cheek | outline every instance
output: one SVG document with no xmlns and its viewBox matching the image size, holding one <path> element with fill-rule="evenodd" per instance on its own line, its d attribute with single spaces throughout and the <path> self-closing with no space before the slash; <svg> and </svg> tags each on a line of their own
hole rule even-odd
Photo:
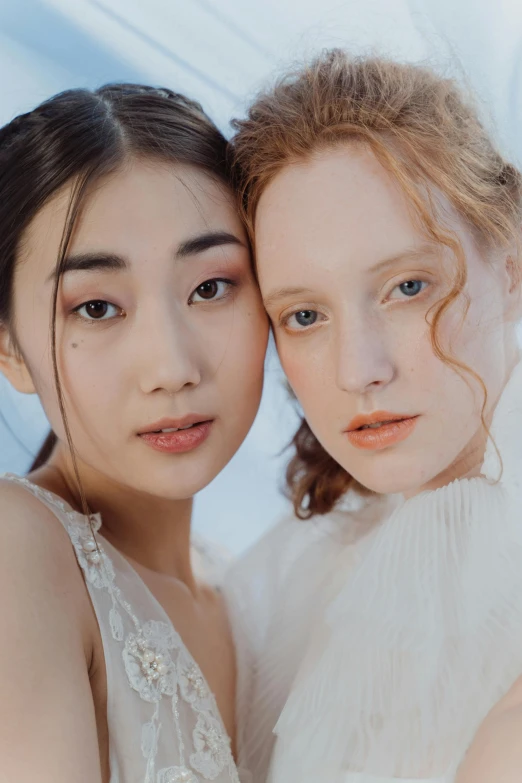
<svg viewBox="0 0 522 783">
<path fill-rule="evenodd" d="M 291 387 L 308 417 L 312 417 L 314 409 L 322 408 L 324 416 L 323 402 L 330 395 L 336 392 L 334 373 L 336 368 L 332 366 L 332 361 L 326 345 L 319 339 L 309 341 L 284 337 L 275 341 L 281 365 Z"/>
<path fill-rule="evenodd" d="M 130 353 L 123 344 L 111 344 L 109 335 L 98 334 L 84 335 L 76 333 L 73 338 L 64 338 L 61 342 L 61 348 L 57 351 L 59 360 L 60 372 L 65 390 L 75 399 L 91 398 L 105 394 L 107 403 L 113 394 L 128 381 L 128 373 L 125 368 L 130 366 Z"/>
<path fill-rule="evenodd" d="M 62 440 L 66 436 L 58 401 L 52 356 L 52 340 L 49 326 L 50 310 L 49 302 L 31 290 L 30 297 L 16 302 L 17 326 L 16 331 L 18 340 L 37 393 L 51 427 Z M 77 378 L 83 371 L 81 367 L 67 372 L 60 347 L 63 343 L 63 336 L 58 334 L 56 338 L 60 386 L 66 401 L 67 410 L 70 411 L 69 398 L 70 378 Z M 33 307 L 28 306 L 30 301 L 34 303 Z M 74 411 L 71 411 L 71 418 L 74 418 Z"/>
<path fill-rule="evenodd" d="M 37 394 L 52 428 L 58 433 L 62 429 L 60 413 L 55 384 L 51 347 L 51 339 L 49 327 L 49 321 L 43 314 L 41 319 L 32 319 L 28 317 L 23 323 L 23 328 L 16 328 L 17 338 L 28 370 L 31 377 Z"/>
<path fill-rule="evenodd" d="M 470 306 L 466 307 L 467 300 L 459 299 L 441 316 L 434 333 L 431 324 L 432 320 L 428 315 L 428 324 L 424 314 L 412 321 L 408 319 L 398 321 L 393 336 L 394 354 L 397 366 L 403 376 L 409 377 L 416 387 L 426 399 L 432 398 L 435 389 L 437 398 L 449 400 L 451 394 L 465 395 L 468 406 L 470 402 L 470 391 L 454 367 L 437 356 L 435 345 L 439 347 L 444 354 L 476 372 L 482 376 L 492 357 L 496 367 L 499 345 L 498 334 L 493 327 L 495 323 L 500 324 L 501 320 L 497 315 L 495 297 L 478 296 L 474 291 L 470 298 Z"/>
<path fill-rule="evenodd" d="M 478 314 L 471 308 L 462 322 L 462 312 L 448 312 L 437 327 L 438 344 L 448 355 L 462 365 L 462 371 L 437 357 L 433 350 L 429 333 L 425 344 L 425 348 L 419 356 L 420 360 L 415 365 L 420 369 L 410 381 L 419 392 L 419 401 L 426 401 L 426 412 L 433 415 L 427 419 L 431 429 L 424 433 L 429 440 L 434 456 L 438 455 L 444 458 L 449 454 L 454 456 L 463 449 L 480 426 L 480 415 L 484 399 L 483 388 L 476 378 L 463 368 L 471 369 L 484 382 L 489 393 L 494 376 L 502 377 L 502 372 L 497 372 L 497 351 L 488 334 L 480 328 Z"/>
<path fill-rule="evenodd" d="M 261 392 L 264 370 L 264 362 L 268 338 L 268 320 L 264 311 L 257 300 L 253 299 L 235 308 L 232 315 L 228 313 L 219 323 L 214 323 L 207 344 L 208 355 L 214 367 L 215 375 L 221 388 L 229 391 L 224 393 L 224 400 L 229 400 L 232 405 L 245 404 L 249 406 L 252 400 L 256 405 Z"/>
<path fill-rule="evenodd" d="M 309 366 L 297 356 L 290 351 L 286 351 L 279 348 L 278 352 L 282 368 L 292 388 L 297 396 L 301 399 L 308 385 L 308 381 L 313 381 L 314 375 L 311 374 Z"/>
<path fill-rule="evenodd" d="M 76 335 L 72 340 L 58 337 L 57 354 L 60 384 L 65 403 L 68 421 L 74 443 L 81 449 L 85 436 L 106 442 L 108 434 L 114 431 L 115 416 L 121 417 L 122 403 L 125 399 L 131 386 L 128 370 L 130 363 L 122 351 L 107 350 L 99 340 L 93 340 L 93 335 L 84 337 Z M 63 438 L 65 433 L 54 384 L 52 366 L 49 361 L 49 366 L 39 377 L 38 392 L 43 405 L 52 427 L 59 436 Z"/>
<path fill-rule="evenodd" d="M 489 294 L 473 295 L 464 320 L 459 313 L 448 314 L 448 318 L 441 325 L 441 334 L 443 345 L 447 345 L 454 356 L 468 367 L 477 373 L 488 386 L 492 383 L 501 382 L 505 374 L 504 335 L 504 327 L 502 306 L 494 292 L 490 290 Z"/>
</svg>

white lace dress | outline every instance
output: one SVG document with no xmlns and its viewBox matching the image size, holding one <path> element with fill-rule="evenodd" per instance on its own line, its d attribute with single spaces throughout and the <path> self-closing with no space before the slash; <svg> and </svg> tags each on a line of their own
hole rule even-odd
<svg viewBox="0 0 522 783">
<path fill-rule="evenodd" d="M 255 783 L 408 783 L 451 783 L 481 722 L 522 673 L 522 367 L 518 365 L 497 404 L 481 477 L 455 481 L 446 487 L 411 498 L 384 497 L 363 501 L 351 495 L 337 512 L 308 521 L 288 520 L 276 527 L 231 570 L 225 585 L 238 649 L 239 674 L 238 715 L 240 763 L 251 769 Z M 495 445 L 502 456 L 502 472 Z"/>
<path fill-rule="evenodd" d="M 59 498 L 24 479 L 9 474 L 1 477 L 22 485 L 53 511 L 68 532 L 96 614 L 102 639 L 107 675 L 107 718 L 108 722 L 111 783 L 201 783 L 206 780 L 221 783 L 239 783 L 239 777 L 232 756 L 229 741 L 214 698 L 199 668 L 161 606 L 129 563 L 102 535 L 100 515 L 93 516 L 96 544 L 87 518 L 74 510 Z"/>
</svg>

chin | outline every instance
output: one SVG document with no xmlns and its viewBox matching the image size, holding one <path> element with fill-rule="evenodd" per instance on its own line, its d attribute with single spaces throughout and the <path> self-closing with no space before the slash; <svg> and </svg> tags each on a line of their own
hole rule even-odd
<svg viewBox="0 0 522 783">
<path fill-rule="evenodd" d="M 413 487 L 411 481 L 407 481 L 398 479 L 396 480 L 392 477 L 369 477 L 363 476 L 359 477 L 354 474 L 354 478 L 364 487 L 374 493 L 382 495 L 395 494 L 414 494 L 415 491 L 418 491 L 418 483 L 415 488 Z"/>
<path fill-rule="evenodd" d="M 383 461 L 376 460 L 376 464 L 363 469 L 359 466 L 346 467 L 349 473 L 363 486 L 376 494 L 402 494 L 408 497 L 423 491 L 434 479 L 438 472 L 424 469 L 419 465 L 419 461 L 400 460 L 396 459 Z"/>
<path fill-rule="evenodd" d="M 209 484 L 214 478 L 217 472 L 214 468 L 207 465 L 187 465 L 173 462 L 159 469 L 156 467 L 152 470 L 142 470 L 140 474 L 135 476 L 133 480 L 128 483 L 139 491 L 164 500 L 176 501 L 186 500 L 191 498 Z"/>
</svg>

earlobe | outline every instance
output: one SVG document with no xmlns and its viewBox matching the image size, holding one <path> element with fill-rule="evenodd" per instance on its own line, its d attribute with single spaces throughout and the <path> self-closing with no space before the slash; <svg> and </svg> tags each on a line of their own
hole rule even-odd
<svg viewBox="0 0 522 783">
<path fill-rule="evenodd" d="M 507 305 L 506 309 L 509 316 L 517 320 L 522 317 L 522 271 L 520 267 L 520 263 L 510 254 L 506 259 L 505 266 L 507 278 Z"/>
<path fill-rule="evenodd" d="M 519 264 L 515 262 L 515 261 L 511 255 L 506 258 L 506 270 L 508 275 L 509 281 L 509 293 L 512 294 L 516 293 L 517 289 L 519 289 L 521 284 L 521 272 Z"/>
<path fill-rule="evenodd" d="M 32 379 L 25 362 L 21 354 L 16 348 L 7 330 L 0 326 L 0 371 L 18 392 L 26 394 L 32 394 L 36 392 Z"/>
</svg>

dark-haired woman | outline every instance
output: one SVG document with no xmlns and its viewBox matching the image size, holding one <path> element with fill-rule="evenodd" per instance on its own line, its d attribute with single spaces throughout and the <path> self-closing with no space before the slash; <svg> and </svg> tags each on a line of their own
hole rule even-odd
<svg viewBox="0 0 522 783">
<path fill-rule="evenodd" d="M 521 316 L 521 270 L 522 176 L 503 158 L 454 83 L 424 68 L 371 58 L 352 59 L 332 50 L 256 99 L 234 140 L 246 215 L 254 242 L 258 278 L 282 364 L 304 414 L 288 476 L 297 517 L 275 528 L 231 575 L 231 605 L 235 605 L 240 666 L 239 755 L 251 766 L 256 783 L 275 783 L 453 783 L 481 783 L 514 783 L 522 778 L 522 366 L 516 328 Z"/>
<path fill-rule="evenodd" d="M 111 85 L 94 92 L 79 90 L 60 94 L 0 130 L 0 367 L 17 391 L 38 394 L 53 430 L 29 477 L 6 476 L 0 482 L 0 579 L 2 630 L 0 661 L 0 779 L 20 783 L 196 783 L 209 780 L 230 783 L 239 780 L 228 739 L 234 735 L 234 657 L 224 606 L 215 586 L 219 564 L 209 549 L 190 539 L 192 496 L 218 474 L 236 451 L 251 426 L 261 394 L 267 325 L 251 270 L 247 238 L 236 212 L 227 163 L 227 142 L 197 104 L 169 91 L 130 85 Z"/>
</svg>

